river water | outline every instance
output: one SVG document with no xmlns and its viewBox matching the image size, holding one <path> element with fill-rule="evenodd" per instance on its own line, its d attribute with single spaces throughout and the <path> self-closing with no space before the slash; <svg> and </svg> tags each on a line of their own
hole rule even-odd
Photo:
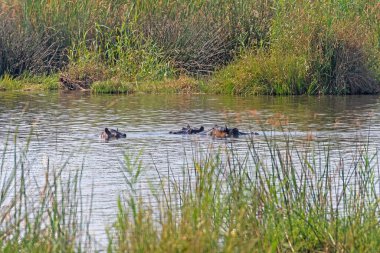
<svg viewBox="0 0 380 253">
<path fill-rule="evenodd" d="M 304 96 L 290 97 L 243 97 L 196 95 L 99 95 L 84 93 L 50 92 L 2 92 L 0 96 L 0 147 L 5 168 L 12 168 L 14 160 L 14 150 L 24 150 L 28 142 L 27 164 L 38 178 L 43 176 L 48 166 L 52 169 L 60 168 L 66 161 L 65 170 L 73 170 L 82 169 L 81 189 L 84 197 L 92 196 L 92 208 L 90 232 L 96 237 L 105 239 L 104 228 L 111 225 L 116 217 L 117 196 L 129 190 L 123 176 L 124 156 L 137 157 L 139 153 L 143 164 L 142 182 L 158 183 L 158 173 L 165 174 L 169 167 L 171 174 L 180 174 L 185 164 L 191 162 L 191 156 L 199 150 L 205 150 L 232 145 L 242 151 L 246 150 L 248 143 L 247 138 L 216 140 L 206 135 L 182 136 L 168 134 L 189 124 L 194 127 L 204 126 L 206 130 L 211 129 L 215 124 L 236 127 L 245 132 L 255 131 L 260 134 L 254 137 L 254 141 L 263 142 L 266 135 L 282 137 L 284 132 L 291 133 L 293 140 L 306 141 L 328 140 L 332 142 L 338 142 L 343 152 L 359 142 L 370 142 L 371 149 L 376 150 L 380 143 L 380 96 L 312 97 Z M 127 138 L 104 142 L 98 136 L 105 127 L 114 128 L 127 134 Z M 149 187 L 147 183 L 139 186 L 141 191 Z M 14 136 L 17 143 L 14 148 Z"/>
</svg>

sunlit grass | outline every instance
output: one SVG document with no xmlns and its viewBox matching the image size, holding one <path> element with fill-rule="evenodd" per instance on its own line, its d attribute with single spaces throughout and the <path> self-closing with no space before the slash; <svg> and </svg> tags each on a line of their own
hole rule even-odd
<svg viewBox="0 0 380 253">
<path fill-rule="evenodd" d="M 216 72 L 209 83 L 211 91 L 215 93 L 239 95 L 258 95 L 262 94 L 277 95 L 302 94 L 305 93 L 305 86 L 307 82 L 306 77 L 306 73 L 305 58 L 289 55 L 276 56 L 266 53 L 260 52 L 259 54 L 253 53 L 248 53 L 221 70 Z"/>
<path fill-rule="evenodd" d="M 91 91 L 95 93 L 124 93 L 128 94 L 135 93 L 158 94 L 164 94 L 162 93 L 171 94 L 193 94 L 206 92 L 199 81 L 193 78 L 186 76 L 180 76 L 177 78 L 164 79 L 160 81 L 156 81 L 128 82 L 121 78 L 95 82 L 91 87 Z"/>
<path fill-rule="evenodd" d="M 25 74 L 19 77 L 13 77 L 5 73 L 0 79 L 0 90 L 5 91 L 20 90 L 24 91 L 43 90 L 59 90 L 59 84 L 58 75 L 44 75 L 40 76 L 34 75 L 29 75 Z"/>
</svg>

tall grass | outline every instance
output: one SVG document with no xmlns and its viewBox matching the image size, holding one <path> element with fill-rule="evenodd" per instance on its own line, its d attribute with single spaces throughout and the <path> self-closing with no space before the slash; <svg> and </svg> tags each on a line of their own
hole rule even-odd
<svg viewBox="0 0 380 253">
<path fill-rule="evenodd" d="M 209 74 L 218 66 L 223 65 L 232 60 L 233 56 L 242 48 L 262 42 L 268 30 L 269 10 L 269 5 L 259 4 L 255 2 L 244 3 L 233 0 L 227 0 L 215 2 L 205 1 L 135 1 L 127 1 L 124 15 L 115 26 L 106 26 L 101 23 L 97 23 L 94 33 L 87 34 L 73 45 L 70 50 L 77 56 L 70 58 L 72 63 L 63 78 L 69 82 L 84 81 L 79 77 L 78 71 L 90 74 L 94 72 L 90 66 L 99 65 L 100 61 L 109 71 L 100 78 L 90 78 L 89 83 L 100 80 L 100 84 L 95 84 L 95 90 L 100 91 L 108 90 L 98 88 L 105 86 L 116 92 L 133 90 L 125 88 L 127 82 L 156 81 L 176 77 L 178 73 L 195 74 Z M 90 63 L 85 62 L 91 57 Z"/>
<path fill-rule="evenodd" d="M 378 71 L 379 67 L 379 21 L 377 11 L 379 7 L 377 1 L 340 1 L 336 2 L 326 1 L 310 2 L 294 1 L 288 2 L 276 1 L 274 7 L 276 11 L 271 23 L 270 43 L 269 50 L 265 50 L 265 55 L 261 50 L 251 52 L 216 74 L 211 86 L 220 92 L 228 92 L 230 86 L 242 86 L 246 89 L 237 89 L 230 92 L 236 94 L 256 93 L 264 85 L 263 93 L 270 94 L 360 94 L 375 93 L 379 91 Z"/>
<path fill-rule="evenodd" d="M 316 90 L 321 93 L 346 94 L 371 93 L 377 90 L 379 81 L 374 79 L 374 73 L 371 68 L 377 68 L 379 56 L 376 46 L 376 28 L 379 24 L 373 12 L 377 8 L 377 1 L 343 1 L 335 3 L 323 2 L 319 4 L 306 3 L 302 4 L 285 4 L 279 7 L 282 17 L 275 21 L 274 32 L 277 40 L 273 49 L 282 52 L 289 49 L 289 43 L 294 54 L 306 55 L 308 72 L 306 88 L 311 92 Z M 281 24 L 284 18 L 290 20 L 290 29 Z"/>
<path fill-rule="evenodd" d="M 158 182 L 152 182 L 151 191 L 140 192 L 139 183 L 140 177 L 146 169 L 139 157 L 126 155 L 123 170 L 127 193 L 118 199 L 118 213 L 112 228 L 108 232 L 109 244 L 106 250 L 110 252 L 269 252 L 317 252 L 347 251 L 376 252 L 380 249 L 379 202 L 379 173 L 378 152 L 372 148 L 372 143 L 359 141 L 357 145 L 343 153 L 339 143 L 328 141 L 319 142 L 310 141 L 300 142 L 287 133 L 282 136 L 263 136 L 261 140 L 247 140 L 248 152 L 235 149 L 233 142 L 206 150 L 194 150 L 192 158 L 180 175 L 168 168 L 165 173 L 156 168 L 149 168 L 157 173 Z M 0 248 L 2 252 L 75 252 L 92 250 L 85 220 L 80 187 L 81 170 L 65 174 L 65 162 L 61 168 L 52 168 L 47 159 L 44 177 L 37 177 L 28 165 L 28 142 L 24 149 L 19 150 L 16 135 L 13 140 L 8 137 L 3 145 L 0 163 Z M 13 163 L 4 160 L 9 156 L 9 152 L 13 152 Z"/>
<path fill-rule="evenodd" d="M 25 68 L 13 67 L 12 61 L 18 63 L 19 59 L 8 52 L 9 43 L 5 44 L 4 56 L 9 62 L 5 62 L 0 74 L 6 72 L 12 75 L 18 75 L 26 70 L 31 71 L 33 67 L 40 67 L 35 73 L 50 71 L 60 68 L 71 62 L 65 78 L 76 80 L 77 74 L 71 74 L 69 69 L 75 69 L 79 64 L 79 69 L 86 71 L 84 66 L 89 66 L 94 62 L 100 63 L 108 67 L 111 62 L 111 76 L 117 79 L 121 76 L 128 81 L 134 81 L 149 76 L 149 79 L 159 79 L 168 76 L 168 72 L 173 72 L 172 67 L 191 74 L 210 74 L 217 66 L 227 64 L 241 48 L 264 43 L 268 31 L 271 12 L 271 3 L 266 1 L 243 2 L 234 0 L 210 1 L 199 0 L 189 1 L 145 1 L 135 0 L 121 1 L 117 0 L 55 1 L 6 1 L 1 6 L 3 20 L 7 22 L 9 16 L 14 17 L 12 26 L 2 27 L 4 35 L 13 32 L 11 27 L 18 27 L 19 31 L 14 33 L 13 37 L 5 38 L 11 44 L 20 45 L 23 50 L 35 51 L 35 47 L 27 46 L 29 37 L 46 55 L 39 64 L 29 64 Z M 90 63 L 80 61 L 90 56 L 96 58 Z M 28 37 L 20 36 L 24 33 L 32 34 Z M 77 57 L 68 57 L 72 51 Z M 48 51 L 48 45 L 52 46 L 53 52 Z M 44 38 L 47 42 L 43 44 L 39 38 Z M 51 35 L 47 35 L 46 31 L 51 31 Z M 45 65 L 44 69 L 39 65 Z"/>
<path fill-rule="evenodd" d="M 61 82 L 69 88 L 91 88 L 92 83 L 101 82 L 101 86 L 109 86 L 109 90 L 124 90 L 127 82 L 160 81 L 185 75 L 207 79 L 212 75 L 208 91 L 217 93 L 250 94 L 366 94 L 379 92 L 380 54 L 379 6 L 377 1 L 319 1 L 315 2 L 295 1 L 277 1 L 255 0 L 251 1 L 223 0 L 212 1 L 202 0 L 185 1 L 99 0 L 71 1 L 18 0 L 0 2 L 0 75 L 7 74 L 17 76 L 23 73 L 44 74 L 62 70 Z"/>
<path fill-rule="evenodd" d="M 90 249 L 89 239 L 86 235 L 86 222 L 83 218 L 82 201 L 81 191 L 79 187 L 81 179 L 81 171 L 79 170 L 67 176 L 63 176 L 64 165 L 60 168 L 52 168 L 48 160 L 41 178 L 35 175 L 28 160 L 28 152 L 29 140 L 23 149 L 18 150 L 17 133 L 13 139 L 8 137 L 2 144 L 2 150 L 0 164 L 0 192 L 0 251 L 5 252 L 78 252 L 85 248 Z M 5 160 L 9 156 L 9 152 L 13 152 L 13 166 L 9 168 L 10 163 Z"/>
<path fill-rule="evenodd" d="M 119 201 L 119 213 L 114 226 L 114 233 L 110 235 L 109 251 L 114 252 L 326 252 L 345 251 L 372 252 L 380 249 L 379 238 L 380 227 L 378 223 L 379 206 L 378 201 L 378 153 L 368 151 L 368 144 L 359 145 L 352 150 L 352 154 L 345 155 L 332 148 L 332 143 L 317 143 L 307 142 L 302 145 L 285 136 L 285 142 L 268 136 L 264 143 L 251 142 L 247 154 L 241 154 L 231 146 L 217 152 L 198 153 L 180 176 L 172 174 L 169 169 L 167 173 L 157 174 L 162 183 L 152 189 L 153 200 L 147 201 L 134 191 Z M 141 169 L 137 164 L 134 170 L 126 170 L 130 178 L 136 178 L 141 173 Z"/>
<path fill-rule="evenodd" d="M 130 24 L 124 24 L 119 27 L 111 28 L 99 25 L 96 25 L 95 37 L 90 45 L 86 45 L 88 40 L 87 35 L 71 47 L 69 51 L 69 55 L 70 63 L 67 69 L 61 76 L 61 81 L 69 83 L 78 83 L 82 82 L 81 87 L 89 88 L 94 83 L 98 82 L 97 87 L 104 85 L 104 80 L 108 86 L 112 87 L 113 91 L 117 91 L 124 83 L 146 81 L 159 81 L 174 76 L 175 72 L 168 62 L 165 61 L 161 50 L 155 46 L 153 42 L 144 38 L 138 31 L 133 30 Z M 94 91 L 101 91 L 103 90 L 95 87 Z M 119 87 L 116 90 L 113 86 Z"/>
<path fill-rule="evenodd" d="M 23 0 L 9 1 L 7 0 L 0 3 L 0 46 L 0 56 L 2 60 L 0 63 L 0 75 L 6 73 L 17 76 L 21 74 L 25 71 L 34 73 L 34 74 L 47 73 L 59 70 L 68 63 L 67 50 L 72 44 L 75 41 L 87 34 L 92 34 L 89 38 L 94 39 L 94 24 L 97 22 L 103 25 L 112 26 L 120 23 L 124 8 L 121 1 L 99 1 L 95 0 L 75 1 L 65 1 Z"/>
<path fill-rule="evenodd" d="M 268 38 L 270 20 L 273 13 L 272 8 L 272 1 L 242 1 L 228 0 L 208 1 L 202 0 L 182 1 L 136 1 L 139 14 L 138 30 L 141 30 L 147 36 L 155 41 L 159 47 L 163 49 L 164 54 L 171 60 L 176 68 L 180 69 L 192 74 L 210 74 L 219 66 L 224 65 L 232 60 L 233 58 L 241 49 L 266 43 Z"/>
<path fill-rule="evenodd" d="M 59 41 L 63 38 L 59 32 L 47 27 L 42 31 L 38 31 L 33 27 L 29 29 L 20 26 L 22 19 L 18 16 L 11 18 L 9 16 L 11 11 L 2 11 L 0 8 L 0 76 L 6 73 L 13 76 L 17 76 L 28 73 L 34 75 L 42 73 L 48 74 L 57 70 L 64 65 L 65 59 L 63 52 L 65 45 Z"/>
</svg>

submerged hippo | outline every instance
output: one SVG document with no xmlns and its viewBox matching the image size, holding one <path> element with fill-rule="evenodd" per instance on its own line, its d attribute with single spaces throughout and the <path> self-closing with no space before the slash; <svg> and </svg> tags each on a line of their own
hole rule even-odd
<svg viewBox="0 0 380 253">
<path fill-rule="evenodd" d="M 101 133 L 100 137 L 105 140 L 113 139 L 126 138 L 126 134 L 124 133 L 119 132 L 117 128 L 117 130 L 105 128 L 105 130 Z"/>
<path fill-rule="evenodd" d="M 204 131 L 204 127 L 202 125 L 199 129 L 195 128 L 191 128 L 190 125 L 187 125 L 187 127 L 183 127 L 181 130 L 177 131 L 170 131 L 169 134 L 196 134 Z"/>
<path fill-rule="evenodd" d="M 236 138 L 242 135 L 258 135 L 258 133 L 256 132 L 245 133 L 238 130 L 238 128 L 228 128 L 227 126 L 223 127 L 214 126 L 210 131 L 209 135 L 216 138 L 221 138 L 234 137 Z"/>
<path fill-rule="evenodd" d="M 216 138 L 224 138 L 228 137 L 228 130 L 225 128 L 216 126 L 214 127 L 210 130 L 210 131 L 209 135 Z"/>
</svg>

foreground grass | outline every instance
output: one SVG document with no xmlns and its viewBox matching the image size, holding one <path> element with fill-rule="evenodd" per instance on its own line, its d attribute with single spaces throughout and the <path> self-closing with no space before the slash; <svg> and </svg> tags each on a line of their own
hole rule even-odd
<svg viewBox="0 0 380 253">
<path fill-rule="evenodd" d="M 17 135 L 13 141 L 14 147 L 8 146 L 13 140 L 7 139 L 1 144 L 0 177 L 1 181 L 0 188 L 1 192 L 0 201 L 0 248 L 1 252 L 80 252 L 82 247 L 90 247 L 86 238 L 86 234 L 85 230 L 86 222 L 82 217 L 82 200 L 80 191 L 81 171 L 79 170 L 63 178 L 62 173 L 65 169 L 65 164 L 58 168 L 53 168 L 49 166 L 49 162 L 47 162 L 46 168 L 42 168 L 40 177 L 36 177 L 31 170 L 27 157 L 29 141 L 24 148 L 18 150 Z M 7 152 L 13 152 L 13 167 L 8 168 L 5 160 Z"/>
<path fill-rule="evenodd" d="M 380 248 L 379 201 L 378 195 L 379 177 L 378 153 L 369 149 L 370 143 L 359 142 L 348 154 L 342 154 L 338 144 L 331 142 L 321 143 L 308 141 L 301 143 L 284 134 L 282 139 L 265 136 L 263 141 L 249 141 L 247 153 L 241 153 L 231 144 L 217 150 L 195 151 L 191 161 L 183 170 L 181 175 L 176 175 L 169 169 L 161 175 L 157 169 L 158 184 L 152 185 L 150 195 L 145 188 L 143 196 L 139 189 L 139 180 L 145 169 L 139 157 L 126 156 L 122 171 L 129 191 L 118 199 L 118 214 L 108 234 L 108 252 L 334 252 L 338 251 L 365 252 L 378 252 Z M 27 148 L 14 152 L 14 166 L 9 170 L 4 167 L 6 151 L 11 149 L 7 144 L 13 142 L 8 139 L 3 146 L 0 175 L 1 179 L 0 218 L 0 248 L 2 252 L 83 252 L 92 250 L 90 238 L 86 237 L 86 222 L 80 218 L 83 214 L 82 198 L 80 193 L 81 171 L 66 175 L 65 167 L 54 169 L 47 164 L 45 178 L 31 178 L 32 174 L 27 168 Z"/>
<path fill-rule="evenodd" d="M 160 175 L 161 187 L 153 191 L 155 205 L 143 204 L 143 199 L 135 196 L 136 192 L 131 187 L 133 194 L 119 201 L 119 210 L 114 233 L 110 238 L 110 249 L 115 252 L 338 252 L 377 252 L 380 248 L 379 232 L 378 169 L 377 154 L 370 155 L 365 146 L 356 148 L 351 161 L 342 155 L 337 157 L 339 151 L 333 150 L 327 145 L 319 150 L 307 144 L 300 151 L 292 140 L 279 143 L 268 137 L 264 146 L 252 142 L 247 154 L 240 155 L 231 147 L 218 154 L 206 153 L 198 156 L 189 167 L 184 169 L 182 180 L 175 176 Z M 125 170 L 133 179 L 140 173 L 139 169 L 127 169 Z"/>
</svg>

